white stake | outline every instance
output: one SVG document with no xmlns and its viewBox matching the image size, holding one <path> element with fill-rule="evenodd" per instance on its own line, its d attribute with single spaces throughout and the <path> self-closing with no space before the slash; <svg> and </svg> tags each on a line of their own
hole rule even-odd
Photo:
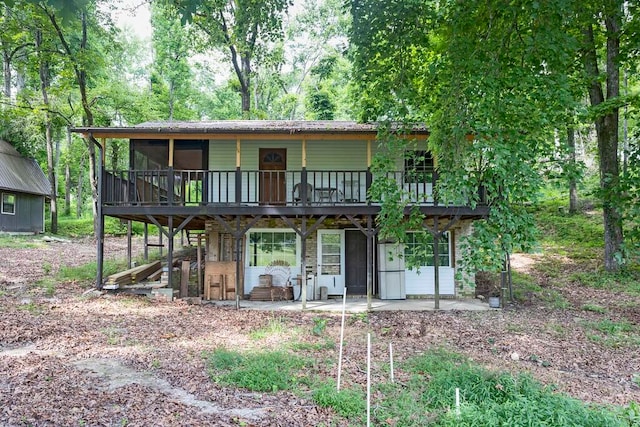
<svg viewBox="0 0 640 427">
<path fill-rule="evenodd" d="M 370 427 L 370 411 L 371 389 L 371 335 L 372 334 L 368 333 L 367 346 L 367 423 L 367 427 Z"/>
<path fill-rule="evenodd" d="M 393 349 L 391 341 L 389 344 L 389 348 L 390 366 L 390 379 L 393 384 L 394 382 L 394 373 L 393 354 Z"/>
<path fill-rule="evenodd" d="M 338 372 L 337 379 L 337 391 L 340 391 L 341 379 L 342 360 L 343 348 L 344 326 L 345 322 L 346 300 L 346 295 L 347 289 L 345 286 L 343 293 L 343 305 L 342 312 L 341 329 L 340 333 L 339 354 Z"/>
<path fill-rule="evenodd" d="M 456 415 L 459 416 L 460 416 L 460 401 L 459 388 L 456 388 L 455 391 L 455 397 L 456 411 Z"/>
</svg>

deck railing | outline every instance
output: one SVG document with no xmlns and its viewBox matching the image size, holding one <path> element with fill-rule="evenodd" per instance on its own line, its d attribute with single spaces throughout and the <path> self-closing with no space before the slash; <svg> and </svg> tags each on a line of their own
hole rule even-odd
<svg viewBox="0 0 640 427">
<path fill-rule="evenodd" d="M 220 204 L 225 205 L 319 206 L 326 205 L 360 205 L 376 203 L 367 199 L 368 190 L 374 178 L 370 171 L 362 170 L 336 171 L 306 170 L 286 170 L 280 171 L 238 170 L 216 171 L 194 170 L 175 170 L 170 168 L 162 170 L 142 170 L 106 171 L 103 177 L 102 201 L 104 205 L 121 206 L 187 206 Z M 438 205 L 433 191 L 437 178 L 435 173 L 418 176 L 402 172 L 386 173 L 386 179 L 396 183 L 403 191 L 403 197 L 415 203 L 430 205 Z"/>
</svg>

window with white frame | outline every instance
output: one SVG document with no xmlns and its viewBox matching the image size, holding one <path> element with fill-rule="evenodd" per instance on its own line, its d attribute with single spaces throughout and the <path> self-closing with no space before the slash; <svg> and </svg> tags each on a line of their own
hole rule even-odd
<svg viewBox="0 0 640 427">
<path fill-rule="evenodd" d="M 16 198 L 15 194 L 9 193 L 2 193 L 0 212 L 3 214 L 15 215 L 15 208 Z"/>
<path fill-rule="evenodd" d="M 409 232 L 407 235 L 407 240 L 405 244 L 404 255 L 406 263 L 418 266 L 434 266 L 433 237 L 430 232 Z M 440 237 L 438 243 L 439 261 L 439 266 L 450 267 L 450 256 L 449 233 L 447 232 Z"/>
<path fill-rule="evenodd" d="M 292 231 L 276 230 L 267 230 L 263 231 L 250 231 L 248 234 L 249 265 L 253 267 L 273 265 L 274 261 L 283 261 L 292 266 L 297 264 L 297 238 L 296 233 Z"/>
</svg>

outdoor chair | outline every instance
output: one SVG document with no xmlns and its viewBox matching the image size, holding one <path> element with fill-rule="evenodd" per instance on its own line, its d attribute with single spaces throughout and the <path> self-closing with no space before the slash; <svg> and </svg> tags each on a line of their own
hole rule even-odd
<svg viewBox="0 0 640 427">
<path fill-rule="evenodd" d="M 292 198 L 295 205 L 303 201 L 303 197 L 302 193 L 303 185 L 302 183 L 298 183 L 294 185 Z M 307 192 L 306 197 L 306 202 L 309 203 L 313 200 L 313 186 L 307 182 L 306 187 Z"/>
</svg>

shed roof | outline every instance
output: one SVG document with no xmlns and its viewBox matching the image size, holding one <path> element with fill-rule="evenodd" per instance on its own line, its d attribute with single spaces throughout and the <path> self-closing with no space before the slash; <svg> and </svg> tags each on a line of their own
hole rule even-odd
<svg viewBox="0 0 640 427">
<path fill-rule="evenodd" d="M 51 186 L 43 171 L 35 160 L 21 156 L 15 148 L 6 141 L 0 140 L 0 190 L 6 190 L 39 195 L 50 196 L 51 192 Z"/>
<path fill-rule="evenodd" d="M 223 120 L 219 121 L 209 121 L 187 122 L 182 121 L 148 122 L 128 127 L 80 127 L 72 129 L 72 131 L 85 134 L 91 133 L 96 138 L 133 138 L 153 135 L 171 137 L 192 135 L 193 137 L 201 138 L 249 134 L 302 136 L 307 135 L 313 136 L 330 135 L 359 135 L 371 137 L 376 135 L 380 126 L 376 123 L 359 123 L 351 121 L 315 121 L 293 120 Z M 411 126 L 410 134 L 428 135 L 428 129 L 423 125 Z"/>
</svg>

